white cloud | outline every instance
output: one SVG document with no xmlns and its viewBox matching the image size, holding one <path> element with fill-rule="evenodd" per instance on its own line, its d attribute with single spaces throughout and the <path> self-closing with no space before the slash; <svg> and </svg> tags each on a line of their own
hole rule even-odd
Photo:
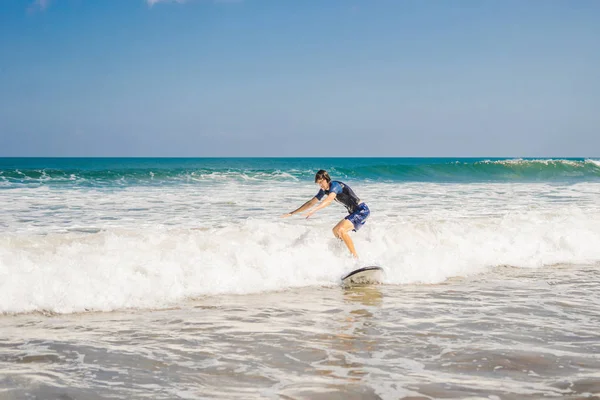
<svg viewBox="0 0 600 400">
<path fill-rule="evenodd" d="M 184 3 L 187 1 L 185 0 L 146 0 L 146 1 L 149 6 L 153 6 L 154 4 L 161 3 L 173 3 L 171 2 L 180 3 Z"/>
<path fill-rule="evenodd" d="M 158 3 L 177 3 L 181 4 L 186 3 L 191 1 L 193 0 L 145 0 L 146 2 L 150 7 Z M 241 2 L 244 0 L 213 0 L 214 3 L 236 3 Z"/>
<path fill-rule="evenodd" d="M 43 11 L 48 8 L 49 5 L 51 0 L 36 0 L 29 6 L 28 10 L 29 12 L 42 11 Z"/>
</svg>

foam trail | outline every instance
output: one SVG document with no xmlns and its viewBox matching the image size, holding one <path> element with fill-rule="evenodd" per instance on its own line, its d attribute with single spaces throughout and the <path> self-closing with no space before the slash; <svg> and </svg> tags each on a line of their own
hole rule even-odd
<svg viewBox="0 0 600 400">
<path fill-rule="evenodd" d="M 201 230 L 179 229 L 111 229 L 91 234 L 79 233 L 38 235 L 4 234 L 0 237 L 0 313 L 17 313 L 45 310 L 62 313 L 95 310 L 107 311 L 116 309 L 164 307 L 187 298 L 224 293 L 247 293 L 278 290 L 301 286 L 338 284 L 340 275 L 358 265 L 349 256 L 343 245 L 330 236 L 330 224 L 323 221 L 310 226 L 285 222 L 249 220 L 221 227 Z M 600 214 L 591 215 L 577 209 L 568 209 L 564 212 L 521 212 L 500 217 L 446 220 L 433 219 L 381 222 L 365 228 L 354 239 L 363 256 L 361 264 L 377 263 L 385 267 L 387 284 L 437 283 L 451 277 L 477 274 L 491 266 L 512 265 L 531 268 L 558 263 L 588 263 L 600 260 Z"/>
</svg>

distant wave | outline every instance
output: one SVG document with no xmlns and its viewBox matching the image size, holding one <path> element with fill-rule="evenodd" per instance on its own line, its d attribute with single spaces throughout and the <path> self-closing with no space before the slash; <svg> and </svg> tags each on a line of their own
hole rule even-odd
<svg viewBox="0 0 600 400">
<path fill-rule="evenodd" d="M 327 159 L 323 166 L 329 170 L 332 176 L 339 179 L 346 179 L 403 182 L 457 182 L 506 181 L 511 182 L 528 181 L 569 182 L 600 181 L 600 161 L 591 159 L 584 160 L 558 159 L 516 159 L 468 161 L 460 160 L 446 160 L 442 162 L 437 159 L 415 163 L 401 159 L 384 159 L 366 164 L 359 159 L 352 162 L 336 163 L 334 159 Z M 235 168 L 214 167 L 210 168 L 169 168 L 167 164 L 165 167 L 132 167 L 112 169 L 42 168 L 8 168 L 0 169 L 0 187 L 10 187 L 26 185 L 111 186 L 152 185 L 229 181 L 250 182 L 262 182 L 312 179 L 316 168 L 298 168 L 294 167 L 266 168 L 241 167 Z"/>
<path fill-rule="evenodd" d="M 167 183 L 186 183 L 218 181 L 281 181 L 298 179 L 295 175 L 302 175 L 302 173 L 276 170 L 247 170 L 225 169 L 145 169 L 138 168 L 134 169 L 90 171 L 86 170 L 71 170 L 47 169 L 21 170 L 17 169 L 7 170 L 0 170 L 0 185 L 38 185 L 42 184 L 57 185 L 106 186 L 153 185 L 159 185 Z"/>
<path fill-rule="evenodd" d="M 505 160 L 487 160 L 470 162 L 458 161 L 453 162 L 410 165 L 403 164 L 391 165 L 377 165 L 352 169 L 340 168 L 337 172 L 349 177 L 380 180 L 403 181 L 450 182 L 487 181 L 561 181 L 576 180 L 581 181 L 600 180 L 600 162 L 595 160 L 585 160 L 581 161 L 556 159 L 509 159 Z"/>
</svg>

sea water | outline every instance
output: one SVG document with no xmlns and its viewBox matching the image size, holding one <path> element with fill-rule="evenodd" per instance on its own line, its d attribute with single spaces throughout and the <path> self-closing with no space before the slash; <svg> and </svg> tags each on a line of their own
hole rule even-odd
<svg viewBox="0 0 600 400">
<path fill-rule="evenodd" d="M 600 161 L 593 159 L 395 159 L 391 158 L 217 159 L 4 159 L 0 162 L 0 398 L 471 398 L 538 398 L 546 396 L 579 398 L 600 395 L 600 269 Z M 314 173 L 322 168 L 351 187 L 372 212 L 363 229 L 351 234 L 361 259 L 354 260 L 342 242 L 334 238 L 331 228 L 346 215 L 345 208 L 335 203 L 309 217 L 280 218 L 317 194 Z M 364 265 L 381 265 L 385 272 L 383 286 L 347 289 L 340 287 L 339 276 Z"/>
</svg>

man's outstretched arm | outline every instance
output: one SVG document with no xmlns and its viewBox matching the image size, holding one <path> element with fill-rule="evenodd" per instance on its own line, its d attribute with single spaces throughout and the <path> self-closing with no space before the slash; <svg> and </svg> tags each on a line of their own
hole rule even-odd
<svg viewBox="0 0 600 400">
<path fill-rule="evenodd" d="M 335 199 L 336 195 L 336 193 L 330 193 L 321 204 L 306 214 L 306 218 L 308 218 L 317 211 L 326 207 L 331 204 L 331 202 Z"/>
<path fill-rule="evenodd" d="M 302 205 L 302 206 L 295 210 L 289 213 L 284 214 L 280 217 L 285 218 L 286 218 L 294 214 L 301 212 L 314 206 L 319 200 L 315 197 L 313 197 L 313 198 Z"/>
</svg>

